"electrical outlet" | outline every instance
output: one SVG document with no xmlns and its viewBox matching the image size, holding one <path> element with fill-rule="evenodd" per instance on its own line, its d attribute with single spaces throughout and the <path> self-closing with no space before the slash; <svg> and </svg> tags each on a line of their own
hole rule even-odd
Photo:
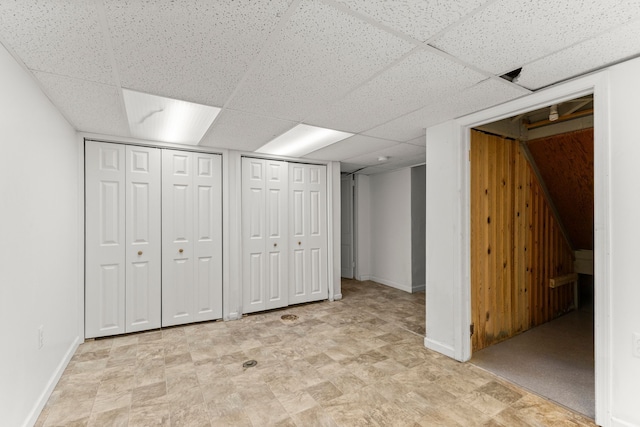
<svg viewBox="0 0 640 427">
<path fill-rule="evenodd" d="M 38 349 L 42 349 L 44 342 L 44 329 L 42 324 L 38 329 Z"/>
<path fill-rule="evenodd" d="M 640 358 L 640 333 L 636 332 L 632 334 L 633 338 L 633 349 L 632 349 L 634 358 L 635 357 Z"/>
</svg>

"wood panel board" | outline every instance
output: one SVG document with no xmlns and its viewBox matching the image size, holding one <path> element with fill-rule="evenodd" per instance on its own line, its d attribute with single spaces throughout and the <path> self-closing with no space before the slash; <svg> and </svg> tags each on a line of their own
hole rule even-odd
<svg viewBox="0 0 640 427">
<path fill-rule="evenodd" d="M 594 193 L 594 167 L 593 128 L 527 141 L 527 145 L 531 154 L 546 185 L 574 248 L 579 249 L 593 249 Z"/>
<path fill-rule="evenodd" d="M 504 340 L 566 312 L 573 304 L 573 296 L 563 288 L 551 289 L 547 286 L 550 278 L 573 271 L 573 255 L 558 226 L 538 182 L 517 141 L 479 132 L 472 131 L 470 158 L 471 166 L 471 291 L 472 316 L 475 332 L 471 338 L 473 351 Z"/>
</svg>

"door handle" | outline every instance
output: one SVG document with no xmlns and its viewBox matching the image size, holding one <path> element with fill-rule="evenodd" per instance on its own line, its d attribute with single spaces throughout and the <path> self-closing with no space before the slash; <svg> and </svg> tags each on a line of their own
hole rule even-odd
<svg viewBox="0 0 640 427">
<path fill-rule="evenodd" d="M 182 249 L 183 248 L 179 249 L 179 253 L 183 253 L 185 251 Z"/>
<path fill-rule="evenodd" d="M 274 243 L 273 246 L 276 247 L 277 247 L 277 243 Z"/>
<path fill-rule="evenodd" d="M 138 251 L 138 254 L 139 256 L 143 254 L 143 252 L 142 251 Z"/>
<path fill-rule="evenodd" d="M 302 242 L 298 241 L 298 245 L 301 245 L 301 243 Z"/>
</svg>

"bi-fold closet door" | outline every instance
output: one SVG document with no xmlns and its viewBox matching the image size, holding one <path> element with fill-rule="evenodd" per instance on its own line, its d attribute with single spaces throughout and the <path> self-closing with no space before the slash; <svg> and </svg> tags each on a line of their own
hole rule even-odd
<svg viewBox="0 0 640 427">
<path fill-rule="evenodd" d="M 86 338 L 120 334 L 191 322 L 222 318 L 221 159 L 219 155 L 87 141 L 85 145 L 86 211 L 86 309 Z"/>
<path fill-rule="evenodd" d="M 168 150 L 163 150 L 162 163 L 163 256 L 162 263 L 162 326 L 169 326 L 201 321 L 217 319 L 222 317 L 222 242 L 221 179 L 221 159 L 219 155 Z"/>
<path fill-rule="evenodd" d="M 160 225 L 161 218 L 160 203 L 160 149 L 93 142 L 88 141 L 85 146 L 86 182 L 86 338 L 105 336 L 158 328 L 161 322 L 160 295 L 161 268 L 160 261 L 161 242 Z"/>
<path fill-rule="evenodd" d="M 242 161 L 242 215 L 243 313 L 248 313 L 282 307 L 292 304 L 321 300 L 328 298 L 327 244 L 326 166 L 295 163 L 244 157 Z"/>
</svg>

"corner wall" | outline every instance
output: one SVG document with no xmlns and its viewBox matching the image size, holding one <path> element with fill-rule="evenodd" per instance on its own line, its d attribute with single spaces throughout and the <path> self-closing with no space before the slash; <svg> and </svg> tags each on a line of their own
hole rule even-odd
<svg viewBox="0 0 640 427">
<path fill-rule="evenodd" d="M 3 74 L 0 82 L 0 130 L 2 145 L 0 160 L 0 240 L 0 333 L 3 349 L 0 353 L 0 417 L 2 425 L 13 426 L 32 425 L 81 339 L 81 288 L 80 277 L 79 214 L 78 141 L 74 130 L 50 102 L 27 72 L 0 46 L 0 68 Z M 38 329 L 43 326 L 43 347 L 39 349 Z"/>
<path fill-rule="evenodd" d="M 371 213 L 371 280 L 412 293 L 411 244 L 411 168 L 406 168 L 397 171 L 377 174 L 370 176 Z"/>
<path fill-rule="evenodd" d="M 411 241 L 412 273 L 412 292 L 424 291 L 425 287 L 425 231 L 426 223 L 425 219 L 426 211 L 426 165 L 411 167 Z"/>
</svg>

